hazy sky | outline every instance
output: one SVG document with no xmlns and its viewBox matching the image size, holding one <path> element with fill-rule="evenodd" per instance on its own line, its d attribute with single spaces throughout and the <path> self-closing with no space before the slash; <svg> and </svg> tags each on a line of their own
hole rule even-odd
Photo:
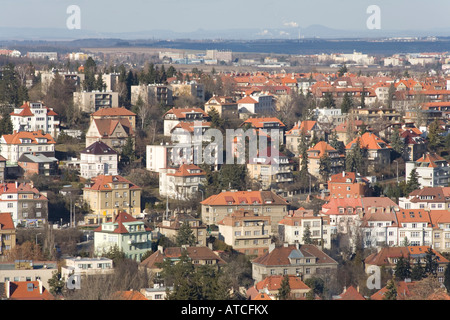
<svg viewBox="0 0 450 320">
<path fill-rule="evenodd" d="M 366 28 L 366 21 L 370 15 L 365 12 L 369 5 L 378 5 L 381 10 L 381 29 L 411 30 L 441 28 L 450 28 L 450 0 L 342 0 L 276 0 L 230 0 L 226 1 L 210 0 L 85 0 L 0 0 L 0 27 L 66 28 L 66 21 L 69 16 L 66 12 L 68 5 L 79 5 L 81 12 L 81 29 L 103 32 L 123 32 L 162 29 L 180 32 L 201 29 L 256 28 L 263 30 L 267 28 L 280 28 L 286 25 L 302 27 L 318 24 L 337 29 L 361 30 Z"/>
</svg>

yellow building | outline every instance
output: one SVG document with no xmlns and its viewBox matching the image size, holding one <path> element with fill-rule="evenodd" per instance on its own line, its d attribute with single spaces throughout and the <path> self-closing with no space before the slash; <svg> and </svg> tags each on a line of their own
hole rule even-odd
<svg viewBox="0 0 450 320">
<path fill-rule="evenodd" d="M 91 183 L 84 188 L 83 189 L 83 200 L 88 203 L 92 212 L 85 216 L 85 222 L 90 224 L 92 223 L 96 224 L 105 222 L 122 211 L 130 214 L 134 217 L 138 216 L 141 212 L 141 188 L 119 175 L 100 175 L 91 179 Z"/>
<path fill-rule="evenodd" d="M 9 251 L 15 247 L 16 241 L 16 229 L 15 229 L 11 214 L 8 212 L 0 213 L 0 256 L 5 254 L 5 252 Z"/>
</svg>

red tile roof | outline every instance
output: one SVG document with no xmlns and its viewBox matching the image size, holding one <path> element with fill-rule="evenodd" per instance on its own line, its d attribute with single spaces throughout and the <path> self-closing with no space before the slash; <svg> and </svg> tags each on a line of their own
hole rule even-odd
<svg viewBox="0 0 450 320">
<path fill-rule="evenodd" d="M 352 286 L 346 288 L 343 293 L 340 294 L 336 300 L 366 300 L 362 294 L 357 291 L 357 289 Z"/>
<path fill-rule="evenodd" d="M 137 115 L 133 112 L 123 107 L 116 107 L 112 108 L 101 108 L 90 115 L 93 116 L 135 116 Z"/>
<path fill-rule="evenodd" d="M 46 143 L 49 144 L 56 144 L 55 140 L 53 138 L 50 134 L 45 134 L 41 131 L 35 131 L 31 132 L 23 131 L 19 131 L 21 132 L 16 132 L 12 134 L 6 134 L 2 136 L 2 139 L 8 144 L 13 144 L 15 145 L 22 144 L 21 139 L 30 139 L 32 144 L 39 144 L 36 139 L 45 139 Z"/>
<path fill-rule="evenodd" d="M 359 139 L 361 148 L 371 150 L 377 150 L 382 149 L 391 148 L 389 144 L 388 144 L 379 137 L 376 135 L 370 132 L 365 132 L 361 137 L 357 137 L 351 141 L 351 142 L 346 145 L 346 149 L 351 149 L 357 142 Z"/>
<path fill-rule="evenodd" d="M 229 201 L 234 205 L 238 204 L 240 199 L 245 199 L 247 203 L 251 204 L 256 203 L 259 205 L 281 205 L 288 205 L 287 201 L 273 192 L 271 191 L 225 191 L 216 195 L 212 195 L 200 203 L 203 205 L 229 205 Z"/>
<path fill-rule="evenodd" d="M 112 190 L 112 183 L 121 183 L 128 184 L 130 189 L 141 189 L 130 181 L 119 175 L 99 175 L 99 176 L 91 178 L 91 180 L 93 183 L 90 187 L 86 187 L 83 189 L 96 190 Z"/>
<path fill-rule="evenodd" d="M 39 281 L 15 281 L 9 282 L 9 300 L 54 300 L 54 296 L 44 287 L 42 285 Z M 6 281 L 5 286 L 8 284 Z"/>
<path fill-rule="evenodd" d="M 6 212 L 2 213 L 0 213 L 0 230 L 13 230 L 15 229 L 11 214 L 12 213 Z"/>
<path fill-rule="evenodd" d="M 260 281 L 255 285 L 257 290 L 262 290 L 266 288 L 267 290 L 272 291 L 279 290 L 280 287 L 284 277 L 283 275 L 273 275 L 267 277 L 261 281 Z M 301 289 L 306 290 L 310 290 L 310 288 L 297 276 L 293 275 L 289 275 L 289 286 L 291 290 L 297 290 Z"/>
</svg>

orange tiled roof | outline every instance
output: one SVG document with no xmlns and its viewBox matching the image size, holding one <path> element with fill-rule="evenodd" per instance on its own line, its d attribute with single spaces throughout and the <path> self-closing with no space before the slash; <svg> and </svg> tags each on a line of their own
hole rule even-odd
<svg viewBox="0 0 450 320">
<path fill-rule="evenodd" d="M 137 291 L 131 290 L 127 291 L 120 291 L 116 292 L 113 296 L 115 300 L 148 300 L 143 294 Z"/>
<path fill-rule="evenodd" d="M 101 108 L 90 115 L 93 116 L 135 116 L 137 115 L 133 112 L 123 107 L 116 107 L 112 108 Z"/>
<path fill-rule="evenodd" d="M 343 293 L 338 296 L 340 297 L 335 300 L 366 300 L 362 294 L 357 291 L 357 289 L 352 286 L 349 287 L 345 289 Z"/>
<path fill-rule="evenodd" d="M 113 183 L 124 183 L 129 184 L 129 188 L 132 189 L 139 189 L 141 188 L 137 186 L 128 180 L 123 177 L 119 175 L 100 175 L 96 177 L 94 177 L 91 179 L 93 183 L 90 187 L 85 188 L 85 189 L 94 190 L 112 190 L 113 187 L 109 184 Z"/>
<path fill-rule="evenodd" d="M 376 135 L 370 132 L 365 132 L 361 137 L 357 137 L 351 141 L 351 142 L 346 145 L 346 149 L 350 149 L 354 146 L 353 145 L 357 143 L 358 139 L 359 139 L 361 148 L 371 150 L 377 150 L 382 149 L 391 148 L 389 144 L 388 144 Z"/>
<path fill-rule="evenodd" d="M 54 300 L 54 296 L 44 287 L 42 287 L 42 294 L 40 291 L 40 287 L 43 283 L 39 284 L 39 281 L 14 281 L 9 283 L 10 296 L 9 299 L 14 300 Z M 4 284 L 7 285 L 7 283 Z"/>
<path fill-rule="evenodd" d="M 429 153 L 425 154 L 420 158 L 416 160 L 416 163 L 428 163 L 428 167 L 437 167 L 439 166 L 435 163 L 438 161 L 446 161 L 445 159 L 435 153 Z"/>
<path fill-rule="evenodd" d="M 312 155 L 308 155 L 308 158 L 315 159 L 319 159 L 327 154 L 327 153 L 332 152 L 337 152 L 335 148 L 334 148 L 324 141 L 320 141 L 312 147 L 307 150 L 308 153 L 311 153 L 313 151 L 318 151 L 318 155 L 316 156 Z"/>
<path fill-rule="evenodd" d="M 279 289 L 280 287 L 284 277 L 283 275 L 273 275 L 265 278 L 261 281 L 257 283 L 256 284 L 256 289 L 259 290 L 266 288 L 270 291 L 280 290 Z M 310 290 L 310 288 L 297 276 L 293 275 L 289 275 L 289 285 L 292 291 L 293 290 L 297 290 L 301 289 L 306 290 Z"/>
<path fill-rule="evenodd" d="M 31 132 L 23 131 L 19 131 L 21 132 L 16 132 L 12 134 L 6 134 L 2 136 L 3 140 L 8 144 L 22 144 L 21 139 L 30 139 L 32 144 L 38 144 L 37 140 L 35 139 L 43 138 L 41 139 L 46 139 L 48 145 L 49 144 L 56 144 L 55 140 L 54 140 L 50 134 L 45 134 L 41 131 L 35 131 Z"/>
<path fill-rule="evenodd" d="M 166 112 L 164 115 L 165 116 L 168 114 L 173 114 L 175 115 L 177 119 L 185 119 L 187 113 L 202 113 L 204 118 L 205 117 L 209 116 L 205 113 L 203 109 L 196 107 L 186 107 L 184 108 L 173 108 Z"/>
<path fill-rule="evenodd" d="M 13 230 L 15 229 L 11 214 L 12 213 L 6 212 L 2 212 L 4 213 L 0 213 L 0 230 Z"/>
<path fill-rule="evenodd" d="M 166 175 L 173 176 L 183 177 L 198 176 L 202 176 L 206 174 L 204 170 L 203 170 L 199 167 L 193 164 L 183 164 L 173 173 L 169 173 Z M 199 172 L 190 172 L 193 170 L 199 170 Z"/>
<path fill-rule="evenodd" d="M 30 107 L 28 103 L 24 103 L 20 108 L 22 108 L 22 111 L 21 111 L 17 114 L 13 112 L 11 113 L 10 114 L 10 115 L 15 116 L 20 116 L 27 117 L 34 116 L 34 115 L 31 111 Z"/>
<path fill-rule="evenodd" d="M 259 205 L 276 204 L 288 205 L 287 201 L 278 195 L 271 191 L 225 191 L 216 195 L 212 195 L 200 203 L 203 205 L 229 205 L 230 202 L 232 205 L 241 204 L 244 200 L 246 204 L 251 204 L 255 203 Z"/>
<path fill-rule="evenodd" d="M 263 128 L 265 122 L 276 122 L 280 124 L 280 127 L 285 127 L 285 125 L 282 121 L 275 117 L 261 117 L 259 118 L 250 118 L 243 122 L 245 123 L 243 124 L 247 123 L 251 124 L 253 127 L 258 128 Z"/>
</svg>

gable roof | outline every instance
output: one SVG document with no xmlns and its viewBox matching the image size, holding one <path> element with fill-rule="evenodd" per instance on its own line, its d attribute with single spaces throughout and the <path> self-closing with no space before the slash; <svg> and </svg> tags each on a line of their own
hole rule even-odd
<svg viewBox="0 0 450 320">
<path fill-rule="evenodd" d="M 7 212 L 4 212 L 0 213 L 0 230 L 13 230 L 15 229 L 11 214 L 12 213 Z"/>
<path fill-rule="evenodd" d="M 80 152 L 80 153 L 87 154 L 101 155 L 106 154 L 118 154 L 116 151 L 101 141 L 97 141 L 92 144 L 86 148 L 81 151 Z"/>
<path fill-rule="evenodd" d="M 276 291 L 280 289 L 284 276 L 282 275 L 272 275 L 267 277 L 255 284 L 256 289 L 259 291 L 266 289 L 269 291 Z M 289 281 L 289 286 L 291 290 L 311 290 L 298 276 L 292 275 L 288 275 Z"/>
<path fill-rule="evenodd" d="M 362 136 L 354 138 L 351 142 L 346 145 L 346 149 L 351 149 L 357 142 L 359 138 L 361 148 L 371 150 L 378 150 L 382 149 L 391 148 L 389 144 L 386 143 L 386 142 L 376 135 L 370 132 L 365 132 Z"/>
<path fill-rule="evenodd" d="M 174 114 L 177 119 L 185 119 L 187 113 L 200 113 L 204 116 L 202 117 L 208 117 L 208 114 L 202 109 L 198 107 L 186 107 L 184 108 L 173 108 L 167 111 L 163 116 L 164 117 L 168 114 Z"/>
<path fill-rule="evenodd" d="M 56 144 L 55 140 L 53 138 L 50 134 L 44 134 L 41 129 L 38 131 L 31 131 L 33 132 L 23 131 L 15 132 L 12 134 L 6 134 L 2 136 L 2 140 L 7 144 L 22 144 L 21 138 L 22 139 L 30 139 L 32 144 L 39 144 L 36 139 L 44 139 L 46 140 L 45 144 Z"/>
<path fill-rule="evenodd" d="M 54 296 L 44 287 L 42 285 L 39 281 L 13 281 L 5 283 L 5 289 L 8 290 L 7 285 L 9 285 L 9 299 L 12 300 L 55 300 Z"/>
<path fill-rule="evenodd" d="M 113 134 L 117 127 L 122 126 L 127 134 L 129 135 L 133 135 L 134 133 L 132 126 L 128 119 L 124 118 L 119 118 L 121 119 L 95 119 L 90 123 L 96 127 L 100 136 L 109 136 Z"/>
<path fill-rule="evenodd" d="M 141 189 L 141 188 L 130 181 L 119 175 L 100 175 L 95 177 L 91 178 L 91 182 L 92 182 L 91 186 L 83 188 L 84 189 L 95 190 L 99 191 L 106 190 L 112 190 L 111 183 L 124 183 L 129 185 L 129 189 Z"/>
<path fill-rule="evenodd" d="M 337 150 L 330 145 L 324 141 L 319 141 L 319 142 L 315 144 L 315 145 L 307 150 L 308 153 L 310 153 L 317 150 L 318 154 L 317 156 L 313 155 L 308 155 L 308 158 L 319 159 L 326 155 L 330 152 L 337 152 Z"/>
<path fill-rule="evenodd" d="M 337 298 L 336 296 L 335 300 L 366 300 L 362 294 L 358 292 L 356 288 L 352 286 L 349 287 L 344 289 L 343 293 L 341 293 Z"/>
<path fill-rule="evenodd" d="M 289 257 L 293 257 L 293 255 L 300 257 L 304 257 L 317 258 L 316 264 L 337 264 L 337 262 L 319 249 L 317 246 L 313 245 L 304 244 L 298 247 L 295 245 L 285 245 L 277 247 L 263 255 L 256 258 L 252 262 L 260 265 L 269 266 L 289 265 L 290 263 Z"/>
<path fill-rule="evenodd" d="M 255 203 L 261 205 L 288 205 L 287 201 L 278 195 L 271 191 L 223 191 L 216 195 L 211 196 L 201 202 L 202 205 L 229 205 L 230 201 L 234 205 L 241 204 L 244 200 L 246 204 L 251 204 Z"/>
</svg>

